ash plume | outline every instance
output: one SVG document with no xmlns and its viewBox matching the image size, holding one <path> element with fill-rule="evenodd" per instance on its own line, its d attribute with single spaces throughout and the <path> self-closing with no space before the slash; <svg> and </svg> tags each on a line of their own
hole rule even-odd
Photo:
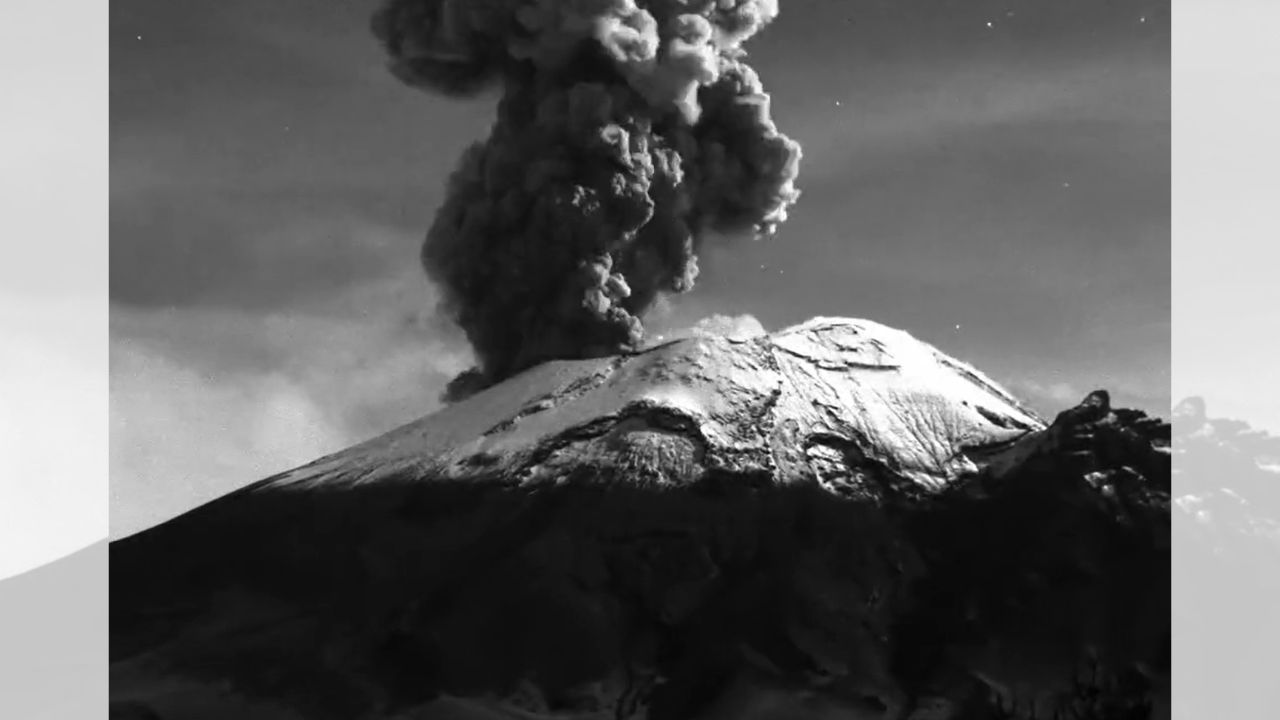
<svg viewBox="0 0 1280 720">
<path fill-rule="evenodd" d="M 443 288 L 445 311 L 461 326 L 474 348 L 480 366 L 457 378 L 448 394 L 457 398 L 548 359 L 602 356 L 636 348 L 644 341 L 641 317 L 661 294 L 687 292 L 698 274 L 697 252 L 706 233 L 770 235 L 800 194 L 794 185 L 801 154 L 798 144 L 778 131 L 770 115 L 770 102 L 741 45 L 778 15 L 777 0 L 389 0 L 374 16 L 373 29 L 388 54 L 391 72 L 410 86 L 446 96 L 469 97 L 494 87 L 502 92 L 491 136 L 467 149 L 448 183 L 446 198 L 428 232 L 420 255 L 428 276 Z"/>
</svg>

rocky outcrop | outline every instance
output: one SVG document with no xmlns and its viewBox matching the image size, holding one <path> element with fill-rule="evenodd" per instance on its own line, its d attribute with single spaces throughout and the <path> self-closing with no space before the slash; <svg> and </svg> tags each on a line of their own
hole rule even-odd
<svg viewBox="0 0 1280 720">
<path fill-rule="evenodd" d="M 116 702 L 146 702 L 164 718 L 192 717 L 219 703 L 245 703 L 264 718 L 652 718 L 1135 718 L 1168 715 L 1170 427 L 1139 412 L 1112 409 L 1103 391 L 1046 423 L 974 369 L 901 332 L 866 321 L 820 319 L 780 333 L 748 339 L 696 338 L 609 360 L 549 363 L 383 437 L 254 485 L 112 546 L 112 692 Z"/>
</svg>

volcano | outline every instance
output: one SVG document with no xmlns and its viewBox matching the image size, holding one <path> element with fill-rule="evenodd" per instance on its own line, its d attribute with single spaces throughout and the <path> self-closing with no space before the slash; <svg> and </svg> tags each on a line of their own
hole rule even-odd
<svg viewBox="0 0 1280 720">
<path fill-rule="evenodd" d="M 111 685 L 113 718 L 497 719 L 658 720 L 1085 718 L 1168 718 L 1170 627 L 1170 426 L 1137 410 L 1113 409 L 1104 390 L 1046 421 L 974 368 L 899 330 L 864 320 L 822 318 L 775 333 L 746 338 L 698 337 L 600 359 L 547 362 L 376 439 L 251 485 L 111 546 Z"/>
</svg>

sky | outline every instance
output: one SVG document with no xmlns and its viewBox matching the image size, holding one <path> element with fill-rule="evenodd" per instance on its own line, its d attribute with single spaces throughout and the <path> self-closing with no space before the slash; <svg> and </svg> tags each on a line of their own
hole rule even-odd
<svg viewBox="0 0 1280 720">
<path fill-rule="evenodd" d="M 110 192 L 111 534 L 118 537 L 165 519 L 232 489 L 430 413 L 445 382 L 471 362 L 459 332 L 433 312 L 435 294 L 417 264 L 419 245 L 442 196 L 443 182 L 466 145 L 487 133 L 495 99 L 447 100 L 411 90 L 392 78 L 367 27 L 374 2 L 117 0 L 110 7 L 111 188 Z M 713 315 L 750 316 L 772 330 L 819 315 L 865 317 L 901 328 L 980 368 L 1049 416 L 1104 386 L 1118 403 L 1166 415 L 1170 404 L 1170 4 L 1144 0 L 783 0 L 781 16 L 747 48 L 770 94 L 777 125 L 803 145 L 799 203 L 775 238 L 714 242 L 705 250 L 696 289 L 665 307 L 648 324 L 657 335 Z"/>
<path fill-rule="evenodd" d="M 1171 384 L 1174 399 L 1196 394 L 1206 399 L 1209 416 L 1239 419 L 1280 436 L 1280 399 L 1273 388 L 1280 323 L 1277 313 L 1275 262 L 1258 260 L 1271 253 L 1277 236 L 1275 202 L 1280 187 L 1274 143 L 1258 141 L 1273 134 L 1274 119 L 1280 110 L 1280 71 L 1274 63 L 1250 61 L 1249 57 L 1275 58 L 1272 23 L 1257 20 L 1277 7 L 1265 0 L 1235 0 L 1221 4 L 1183 0 L 1178 4 L 1177 51 L 1173 56 L 1175 125 L 1172 260 L 1174 287 L 1172 350 L 1175 361 Z"/>
<path fill-rule="evenodd" d="M 102 468 L 107 464 L 107 326 L 108 204 L 105 189 L 108 159 L 106 42 L 101 30 L 108 22 L 106 5 L 81 6 L 24 1 L 5 6 L 5 21 L 0 24 L 0 82 L 6 89 L 0 155 L 4 160 L 0 183 L 0 409 L 0 580 L 99 541 L 107 534 L 108 493 Z M 74 51 L 49 52 L 50 36 Z"/>
</svg>

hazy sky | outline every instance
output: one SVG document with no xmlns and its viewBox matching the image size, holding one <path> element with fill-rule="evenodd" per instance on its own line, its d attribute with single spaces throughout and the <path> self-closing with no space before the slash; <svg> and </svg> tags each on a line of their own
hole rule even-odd
<svg viewBox="0 0 1280 720">
<path fill-rule="evenodd" d="M 107 324 L 108 206 L 106 194 L 108 129 L 102 121 L 107 112 L 107 51 L 104 33 L 108 14 L 106 4 L 19 2 L 5 5 L 0 31 L 0 86 L 6 87 L 0 143 L 0 348 L 0 482 L 0 579 L 82 548 L 106 536 L 108 496 L 103 468 L 107 460 Z M 59 50 L 51 53 L 48 38 L 58 37 Z"/>
<path fill-rule="evenodd" d="M 486 133 L 494 100 L 448 101 L 410 90 L 390 77 L 366 25 L 373 1 L 231 0 L 180 4 L 165 0 L 118 0 L 111 4 L 111 410 L 112 532 L 117 535 L 151 524 L 233 488 L 431 411 L 443 382 L 470 363 L 465 343 L 430 312 L 432 293 L 416 264 L 420 241 L 440 200 L 444 179 L 467 143 Z M 704 255 L 698 287 L 651 324 L 661 332 L 712 314 L 752 314 L 771 330 L 820 314 L 866 317 L 902 328 L 983 369 L 1049 414 L 1070 405 L 1096 386 L 1110 388 L 1119 403 L 1166 414 L 1169 403 L 1170 131 L 1169 4 L 1143 0 L 783 0 L 781 17 L 749 46 L 781 128 L 804 145 L 799 204 L 775 239 L 718 245 Z"/>
</svg>

